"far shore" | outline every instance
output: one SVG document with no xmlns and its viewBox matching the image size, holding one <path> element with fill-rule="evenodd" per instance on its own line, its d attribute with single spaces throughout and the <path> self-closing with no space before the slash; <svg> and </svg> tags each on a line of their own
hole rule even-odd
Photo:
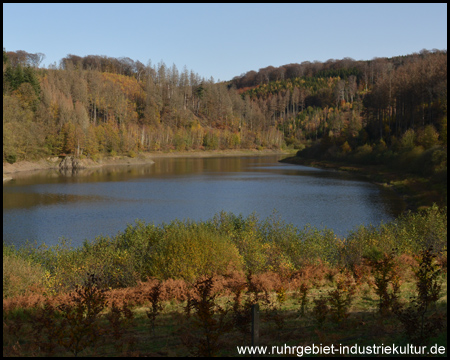
<svg viewBox="0 0 450 360">
<path fill-rule="evenodd" d="M 309 159 L 296 156 L 292 156 L 282 160 L 280 162 L 319 168 L 350 172 L 363 176 L 373 183 L 393 191 L 402 199 L 405 205 L 405 211 L 415 211 L 429 207 L 435 203 L 440 206 L 444 206 L 441 199 L 442 194 L 434 189 L 426 182 L 416 175 L 402 173 L 388 168 L 384 165 L 364 165 L 347 163 L 343 161 L 323 160 Z"/>
<path fill-rule="evenodd" d="M 289 151 L 279 150 L 260 150 L 244 149 L 242 150 L 209 150 L 199 151 L 167 152 L 150 152 L 140 153 L 137 157 L 121 156 L 106 156 L 96 161 L 89 159 L 85 159 L 83 164 L 86 168 L 90 168 L 113 165 L 140 165 L 153 163 L 153 159 L 160 158 L 170 158 L 181 157 L 179 158 L 194 157 L 200 158 L 209 157 L 245 156 L 255 156 L 278 155 L 283 154 L 288 155 L 293 153 Z M 13 164 L 3 162 L 3 181 L 13 180 L 12 174 L 19 172 L 27 172 L 39 170 L 58 169 L 62 158 L 56 157 L 47 157 L 49 158 L 32 161 L 20 161 Z"/>
</svg>

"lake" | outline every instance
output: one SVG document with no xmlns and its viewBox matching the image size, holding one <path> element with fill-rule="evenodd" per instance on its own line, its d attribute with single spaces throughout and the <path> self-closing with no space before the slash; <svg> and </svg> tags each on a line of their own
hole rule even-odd
<svg viewBox="0 0 450 360">
<path fill-rule="evenodd" d="M 207 158 L 154 158 L 155 164 L 126 166 L 110 166 L 63 173 L 56 170 L 39 171 L 13 174 L 14 180 L 3 184 L 3 238 L 5 242 L 19 245 L 28 240 L 53 246 L 61 236 L 72 240 L 72 245 L 77 246 L 85 239 L 93 239 L 99 235 L 115 235 L 137 219 L 156 224 L 167 223 L 175 219 L 208 220 L 221 211 L 232 212 L 246 216 L 254 212 L 263 220 L 275 212 L 283 220 L 298 227 L 310 224 L 319 228 L 325 227 L 333 229 L 338 236 L 344 236 L 358 225 L 378 224 L 392 220 L 403 210 L 403 203 L 395 194 L 356 175 L 343 172 L 279 163 L 286 155 L 242 156 Z"/>
</svg>

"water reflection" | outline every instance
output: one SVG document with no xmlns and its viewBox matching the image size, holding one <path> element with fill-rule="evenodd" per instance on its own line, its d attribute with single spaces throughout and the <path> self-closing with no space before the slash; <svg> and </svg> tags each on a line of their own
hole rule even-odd
<svg viewBox="0 0 450 360">
<path fill-rule="evenodd" d="M 3 187 L 3 235 L 5 240 L 19 244 L 27 239 L 54 245 L 61 236 L 72 239 L 75 244 L 80 244 L 85 237 L 91 239 L 100 234 L 114 235 L 138 218 L 157 224 L 175 219 L 207 220 L 222 210 L 245 215 L 255 212 L 262 218 L 269 217 L 275 208 L 283 220 L 302 228 L 307 223 L 317 226 L 327 226 L 342 235 L 358 225 L 388 221 L 402 211 L 402 202 L 390 192 L 349 173 L 278 163 L 282 156 L 244 157 L 217 158 L 156 158 L 154 164 L 125 166 L 113 166 L 85 169 L 63 174 L 56 170 L 41 171 L 17 176 Z"/>
</svg>

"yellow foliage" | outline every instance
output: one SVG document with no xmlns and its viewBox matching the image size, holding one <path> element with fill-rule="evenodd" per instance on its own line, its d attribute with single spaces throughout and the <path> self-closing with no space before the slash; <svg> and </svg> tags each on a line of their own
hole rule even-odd
<svg viewBox="0 0 450 360">
<path fill-rule="evenodd" d="M 351 150 L 352 150 L 350 145 L 349 145 L 347 141 L 341 146 L 341 149 L 344 154 L 345 153 L 351 152 Z"/>
</svg>

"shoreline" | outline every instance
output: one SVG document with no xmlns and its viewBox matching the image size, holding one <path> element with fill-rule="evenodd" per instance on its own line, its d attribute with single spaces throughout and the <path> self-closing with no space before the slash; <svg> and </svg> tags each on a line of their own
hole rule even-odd
<svg viewBox="0 0 450 360">
<path fill-rule="evenodd" d="M 195 158 L 218 157 L 241 156 L 249 156 L 288 155 L 293 154 L 293 152 L 281 150 L 263 150 L 244 149 L 240 150 L 207 150 L 203 151 L 163 152 L 149 152 L 141 153 L 136 157 L 132 158 L 128 156 L 118 156 L 110 157 L 106 156 L 96 161 L 89 159 L 83 159 L 83 165 L 86 169 L 114 165 L 141 165 L 154 163 L 153 159 L 162 158 Z M 59 164 L 62 158 L 56 157 L 48 157 L 50 158 L 33 161 L 21 161 L 13 164 L 3 163 L 3 182 L 14 179 L 11 175 L 19 172 L 31 172 L 41 170 L 59 169 Z"/>
<path fill-rule="evenodd" d="M 404 212 L 413 211 L 430 207 L 434 202 L 440 206 L 429 191 L 418 185 L 422 180 L 409 174 L 400 174 L 379 165 L 373 165 L 365 166 L 329 160 L 322 160 L 310 159 L 293 156 L 282 160 L 279 162 L 314 167 L 324 169 L 331 169 L 355 173 L 367 178 L 372 183 L 383 187 L 392 191 L 401 198 L 405 206 Z"/>
</svg>

